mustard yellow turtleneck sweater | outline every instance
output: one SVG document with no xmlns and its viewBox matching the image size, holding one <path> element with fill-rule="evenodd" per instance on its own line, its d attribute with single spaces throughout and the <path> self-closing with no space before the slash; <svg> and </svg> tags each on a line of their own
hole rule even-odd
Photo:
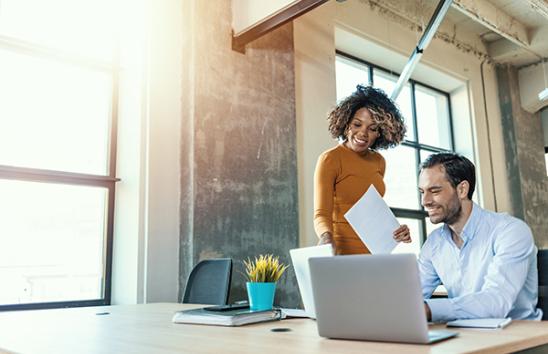
<svg viewBox="0 0 548 354">
<path fill-rule="evenodd" d="M 321 154 L 318 159 L 314 177 L 314 225 L 316 234 L 319 236 L 328 231 L 333 235 L 335 254 L 357 254 L 370 252 L 343 216 L 362 196 L 372 183 L 382 197 L 386 191 L 383 179 L 385 171 L 385 161 L 381 154 L 370 150 L 362 156 L 341 144 Z"/>
</svg>

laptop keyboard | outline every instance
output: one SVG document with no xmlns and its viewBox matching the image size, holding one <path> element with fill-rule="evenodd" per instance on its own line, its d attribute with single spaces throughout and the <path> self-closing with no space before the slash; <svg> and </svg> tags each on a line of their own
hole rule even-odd
<svg viewBox="0 0 548 354">
<path fill-rule="evenodd" d="M 437 341 L 442 339 L 449 338 L 455 336 L 455 332 L 446 331 L 440 330 L 430 330 L 432 331 L 428 331 L 428 337 L 430 342 Z"/>
</svg>

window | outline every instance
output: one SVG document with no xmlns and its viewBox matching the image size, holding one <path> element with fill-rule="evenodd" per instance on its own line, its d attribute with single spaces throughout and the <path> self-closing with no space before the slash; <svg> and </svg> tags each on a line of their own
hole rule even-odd
<svg viewBox="0 0 548 354">
<path fill-rule="evenodd" d="M 420 162 L 433 153 L 453 150 L 450 101 L 449 94 L 410 79 L 400 94 L 396 101 L 404 117 L 407 129 L 407 133 L 404 142 L 396 148 L 379 151 L 385 157 L 387 164 L 385 179 L 387 189 L 384 199 L 391 208 L 401 224 L 408 224 L 413 238 L 412 244 L 399 244 L 394 252 L 407 252 L 418 253 L 428 233 L 432 231 L 436 226 L 430 223 L 424 210 L 421 205 L 417 185 L 417 180 Z M 389 96 L 395 86 L 398 78 L 397 74 L 341 52 L 337 52 L 336 64 L 337 86 L 337 96 L 339 100 L 349 95 L 355 88 L 357 84 L 371 85 L 384 90 Z"/>
<path fill-rule="evenodd" d="M 110 304 L 110 273 L 113 221 L 115 172 L 118 71 L 114 2 L 106 0 L 2 0 L 0 4 L 0 282 L 0 309 L 8 309 Z"/>
</svg>

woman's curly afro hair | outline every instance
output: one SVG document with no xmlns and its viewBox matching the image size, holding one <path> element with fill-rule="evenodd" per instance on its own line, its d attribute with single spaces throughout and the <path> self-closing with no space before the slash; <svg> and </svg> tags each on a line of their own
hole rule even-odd
<svg viewBox="0 0 548 354">
<path fill-rule="evenodd" d="M 398 108 L 388 96 L 382 90 L 367 86 L 357 85 L 356 91 L 338 103 L 338 105 L 328 114 L 329 130 L 333 138 L 345 138 L 345 135 L 351 121 L 357 111 L 362 108 L 367 108 L 378 125 L 379 131 L 379 136 L 371 147 L 372 150 L 383 149 L 396 146 L 403 140 L 406 130 L 403 118 Z"/>
</svg>

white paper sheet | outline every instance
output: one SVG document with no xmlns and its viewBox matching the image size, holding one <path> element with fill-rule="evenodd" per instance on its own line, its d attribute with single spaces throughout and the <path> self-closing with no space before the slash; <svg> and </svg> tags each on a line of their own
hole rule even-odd
<svg viewBox="0 0 548 354">
<path fill-rule="evenodd" d="M 372 254 L 389 254 L 396 247 L 397 243 L 393 237 L 393 233 L 400 225 L 392 212 L 373 185 L 371 185 L 367 191 L 345 215 L 345 217 Z"/>
</svg>

